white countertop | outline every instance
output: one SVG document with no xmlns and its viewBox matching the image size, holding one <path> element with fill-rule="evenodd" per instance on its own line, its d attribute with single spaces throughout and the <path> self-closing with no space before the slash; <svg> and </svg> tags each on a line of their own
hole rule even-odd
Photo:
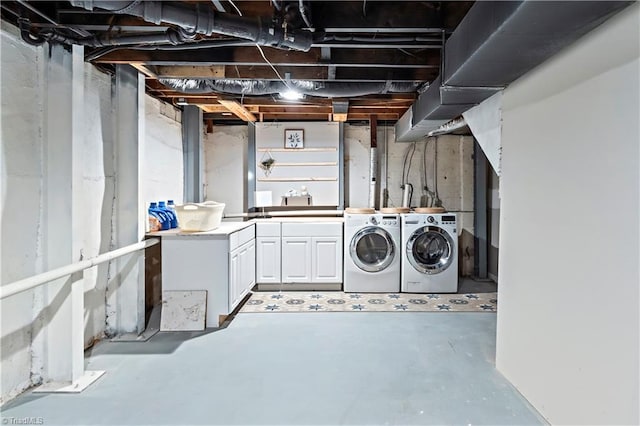
<svg viewBox="0 0 640 426">
<path fill-rule="evenodd" d="M 329 222 L 333 222 L 344 223 L 344 217 L 329 217 L 323 216 L 321 217 L 282 217 L 260 218 L 255 218 L 250 221 L 256 223 L 281 222 L 299 222 L 308 223 Z"/>
<path fill-rule="evenodd" d="M 248 227 L 255 223 L 251 221 L 239 221 L 237 222 L 223 222 L 214 230 L 198 232 L 193 232 L 183 231 L 178 228 L 164 231 L 160 231 L 147 233 L 148 236 L 157 236 L 166 238 L 189 237 L 225 237 L 235 232 Z"/>
<path fill-rule="evenodd" d="M 248 227 L 256 223 L 275 223 L 290 222 L 303 223 L 334 222 L 343 223 L 343 217 L 311 216 L 304 216 L 300 217 L 285 217 L 257 218 L 246 221 L 225 221 L 221 222 L 220 226 L 213 230 L 198 232 L 189 232 L 183 231 L 178 228 L 164 231 L 150 232 L 145 235 L 150 236 L 168 238 L 191 237 L 226 237 L 235 232 Z"/>
</svg>

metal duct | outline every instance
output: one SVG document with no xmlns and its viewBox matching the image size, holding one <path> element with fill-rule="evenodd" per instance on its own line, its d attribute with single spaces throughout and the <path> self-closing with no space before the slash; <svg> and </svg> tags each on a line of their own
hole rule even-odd
<svg viewBox="0 0 640 426">
<path fill-rule="evenodd" d="M 292 80 L 285 83 L 280 81 L 227 80 L 199 79 L 158 79 L 160 83 L 168 87 L 186 94 L 201 94 L 215 92 L 219 93 L 253 95 L 262 95 L 279 94 L 291 89 L 306 95 L 326 97 L 341 97 L 362 96 L 371 94 L 394 93 L 411 93 L 417 90 L 418 85 L 414 83 L 402 83 L 388 82 L 384 83 L 320 82 L 297 80 Z"/>
<path fill-rule="evenodd" d="M 552 56 L 633 2 L 629 1 L 499 1 L 495 2 L 483 1 L 474 4 L 445 45 L 443 67 L 440 75 L 396 124 L 396 139 L 401 142 L 412 142 L 423 137 L 446 122 L 460 115 L 468 109 L 488 98 Z"/>
<path fill-rule="evenodd" d="M 312 35 L 309 31 L 293 30 L 287 30 L 274 24 L 270 18 L 245 17 L 215 11 L 210 7 L 200 8 L 198 4 L 193 7 L 185 7 L 157 1 L 115 1 L 71 0 L 70 3 L 74 6 L 90 10 L 97 8 L 108 10 L 114 13 L 136 16 L 154 24 L 166 23 L 173 24 L 201 34 L 209 35 L 213 33 L 222 34 L 249 40 L 257 44 L 279 48 L 306 51 L 310 49 L 312 42 Z"/>
</svg>

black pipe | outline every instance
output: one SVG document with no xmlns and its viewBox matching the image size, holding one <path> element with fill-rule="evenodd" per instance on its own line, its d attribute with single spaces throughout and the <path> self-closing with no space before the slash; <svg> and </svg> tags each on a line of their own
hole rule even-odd
<svg viewBox="0 0 640 426">
<path fill-rule="evenodd" d="M 310 49 L 312 42 L 312 34 L 306 31 L 297 30 L 285 32 L 281 27 L 276 25 L 268 18 L 252 18 L 217 12 L 209 8 L 202 10 L 197 5 L 193 8 L 188 8 L 166 3 L 151 1 L 138 2 L 116 1 L 70 0 L 72 5 L 90 10 L 97 8 L 118 12 L 125 9 L 127 14 L 140 17 L 145 21 L 157 24 L 163 22 L 190 29 L 197 33 L 208 35 L 217 33 L 250 40 L 260 45 L 305 51 Z"/>
<path fill-rule="evenodd" d="M 47 39 L 39 35 L 35 35 L 30 32 L 30 20 L 26 18 L 18 18 L 18 22 L 21 38 L 27 43 L 34 46 L 39 46 L 45 43 Z"/>
</svg>

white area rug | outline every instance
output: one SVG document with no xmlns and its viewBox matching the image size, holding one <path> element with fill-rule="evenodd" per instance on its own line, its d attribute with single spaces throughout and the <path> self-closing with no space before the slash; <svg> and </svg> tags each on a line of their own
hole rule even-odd
<svg viewBox="0 0 640 426">
<path fill-rule="evenodd" d="M 240 309 L 239 313 L 300 312 L 497 312 L 497 293 L 439 294 L 381 293 L 346 293 L 337 291 L 325 292 L 301 292 L 289 291 L 287 292 L 253 292 L 251 296 Z"/>
</svg>

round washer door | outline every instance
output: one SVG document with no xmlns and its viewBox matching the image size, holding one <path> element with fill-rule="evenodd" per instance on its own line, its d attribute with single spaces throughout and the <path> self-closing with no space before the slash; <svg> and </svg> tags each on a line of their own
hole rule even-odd
<svg viewBox="0 0 640 426">
<path fill-rule="evenodd" d="M 407 242 L 406 249 L 407 258 L 413 267 L 420 272 L 428 274 L 434 274 L 439 273 L 447 269 L 453 261 L 455 255 L 454 242 L 450 235 L 442 228 L 435 226 L 425 226 L 414 231 Z"/>
<path fill-rule="evenodd" d="M 381 228 L 373 226 L 369 226 L 362 229 L 355 234 L 350 243 L 350 254 L 351 258 L 357 267 L 366 272 L 378 272 L 387 268 L 393 261 L 395 254 L 395 246 L 391 236 L 387 231 Z"/>
</svg>

